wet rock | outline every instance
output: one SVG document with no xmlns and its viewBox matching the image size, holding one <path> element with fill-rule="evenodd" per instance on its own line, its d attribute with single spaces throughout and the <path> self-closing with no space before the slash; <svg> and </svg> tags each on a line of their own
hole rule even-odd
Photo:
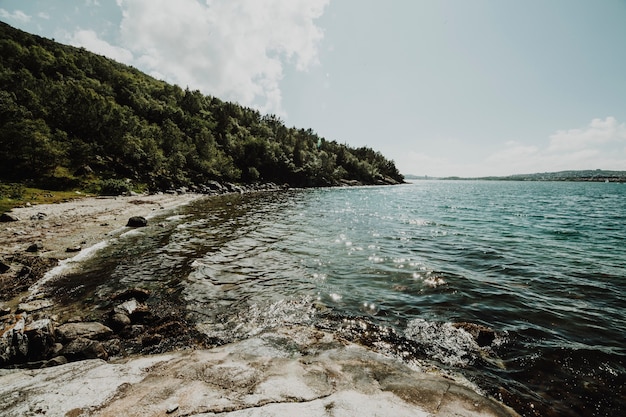
<svg viewBox="0 0 626 417">
<path fill-rule="evenodd" d="M 51 307 L 54 303 L 50 300 L 43 299 L 41 300 L 36 300 L 28 302 L 18 304 L 17 309 L 17 313 L 25 312 L 26 313 L 30 313 Z"/>
<path fill-rule="evenodd" d="M 14 222 L 19 221 L 19 218 L 11 213 L 4 213 L 0 215 L 0 222 Z"/>
<path fill-rule="evenodd" d="M 496 335 L 494 330 L 485 326 L 477 324 L 465 322 L 453 323 L 453 326 L 457 328 L 462 329 L 469 333 L 479 346 L 483 347 L 488 346 L 495 340 Z"/>
<path fill-rule="evenodd" d="M 116 314 L 120 313 L 128 316 L 132 323 L 141 323 L 148 319 L 152 314 L 148 306 L 144 304 L 139 302 L 133 298 L 113 308 L 113 313 Z"/>
<path fill-rule="evenodd" d="M 69 342 L 60 352 L 62 356 L 64 356 L 71 361 L 89 359 L 100 359 L 107 360 L 108 355 L 102 343 L 98 341 L 80 337 Z"/>
<path fill-rule="evenodd" d="M 66 248 L 66 252 L 68 253 L 72 253 L 79 252 L 82 250 L 81 246 L 73 246 L 75 247 L 70 247 Z"/>
<path fill-rule="evenodd" d="M 139 216 L 135 216 L 130 218 L 129 219 L 126 226 L 129 227 L 143 227 L 147 226 L 147 220 L 145 217 Z"/>
<path fill-rule="evenodd" d="M 81 323 L 67 323 L 57 327 L 56 332 L 57 337 L 63 342 L 71 341 L 75 339 L 80 338 L 99 340 L 105 339 L 113 334 L 112 329 L 98 322 L 85 322 Z"/>
<path fill-rule="evenodd" d="M 43 250 L 43 244 L 39 242 L 37 242 L 28 246 L 28 247 L 26 250 L 26 252 L 34 253 L 39 251 Z"/>
<path fill-rule="evenodd" d="M 124 291 L 114 295 L 112 298 L 113 301 L 124 301 L 129 300 L 134 298 L 140 302 L 144 302 L 148 299 L 150 295 L 150 291 L 140 288 L 131 288 Z"/>
</svg>

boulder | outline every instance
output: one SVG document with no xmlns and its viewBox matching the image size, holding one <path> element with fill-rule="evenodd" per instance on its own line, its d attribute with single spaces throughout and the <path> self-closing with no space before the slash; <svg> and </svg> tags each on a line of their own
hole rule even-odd
<svg viewBox="0 0 626 417">
<path fill-rule="evenodd" d="M 28 348 L 27 357 L 29 361 L 41 360 L 47 357 L 50 352 L 54 349 L 55 345 L 54 328 L 50 319 L 41 319 L 26 325 L 24 331 L 28 341 Z"/>
<path fill-rule="evenodd" d="M 134 216 L 130 218 L 129 219 L 126 226 L 129 227 L 143 227 L 147 226 L 147 220 L 145 217 L 139 216 Z"/>
<path fill-rule="evenodd" d="M 64 342 L 71 341 L 80 338 L 96 340 L 100 340 L 105 339 L 113 333 L 112 329 L 98 322 L 85 322 L 81 323 L 67 323 L 57 327 L 56 334 L 59 339 Z"/>
<path fill-rule="evenodd" d="M 0 222 L 14 222 L 19 221 L 19 218 L 16 216 L 10 213 L 4 213 L 0 215 Z"/>
<path fill-rule="evenodd" d="M 71 361 L 87 359 L 107 359 L 108 355 L 102 343 L 101 342 L 81 337 L 79 337 L 68 343 L 61 351 L 61 355 Z"/>
</svg>

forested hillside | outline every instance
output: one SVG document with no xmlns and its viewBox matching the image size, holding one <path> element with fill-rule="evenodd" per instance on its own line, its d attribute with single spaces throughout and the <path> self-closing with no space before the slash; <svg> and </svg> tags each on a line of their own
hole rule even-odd
<svg viewBox="0 0 626 417">
<path fill-rule="evenodd" d="M 403 178 L 393 162 L 369 148 L 354 148 L 320 137 L 311 129 L 288 128 L 281 119 L 273 115 L 262 115 L 258 111 L 157 80 L 133 68 L 92 53 L 20 31 L 0 22 L 0 177 L 0 181 L 30 183 L 41 187 L 70 188 L 96 182 L 121 180 L 153 189 L 197 185 L 212 180 L 246 183 L 261 182 L 287 183 L 293 186 L 321 186 L 347 183 L 377 184 L 402 182 Z"/>
</svg>

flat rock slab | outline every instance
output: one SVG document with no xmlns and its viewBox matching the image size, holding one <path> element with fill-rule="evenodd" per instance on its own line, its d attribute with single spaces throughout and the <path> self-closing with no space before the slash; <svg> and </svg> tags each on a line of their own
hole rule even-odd
<svg viewBox="0 0 626 417">
<path fill-rule="evenodd" d="M 293 415 L 304 416 L 472 416 L 509 417 L 518 415 L 505 406 L 447 378 L 415 370 L 398 361 L 337 339 L 329 334 L 309 329 L 286 329 L 217 348 L 127 359 L 119 362 L 89 360 L 36 371 L 0 371 L 0 414 L 9 417 L 26 415 L 36 410 L 47 415 L 96 416 L 235 416 L 240 417 Z"/>
</svg>

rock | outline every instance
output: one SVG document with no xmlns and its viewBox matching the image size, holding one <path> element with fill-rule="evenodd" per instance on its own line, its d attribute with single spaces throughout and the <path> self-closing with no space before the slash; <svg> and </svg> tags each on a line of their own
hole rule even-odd
<svg viewBox="0 0 626 417">
<path fill-rule="evenodd" d="M 122 352 L 122 345 L 120 339 L 115 338 L 117 339 L 113 339 L 102 342 L 104 348 L 107 353 L 108 353 L 109 357 L 111 356 L 118 355 Z"/>
<path fill-rule="evenodd" d="M 28 340 L 28 348 L 27 359 L 30 361 L 40 360 L 48 357 L 49 353 L 55 349 L 55 343 L 54 328 L 50 319 L 41 319 L 26 325 L 24 329 L 24 333 Z"/>
<path fill-rule="evenodd" d="M 0 306 L 0 317 L 7 315 L 11 313 L 11 308 L 9 307 L 4 306 Z"/>
<path fill-rule="evenodd" d="M 50 300 L 43 299 L 41 300 L 36 300 L 28 302 L 18 304 L 17 309 L 17 313 L 25 312 L 26 313 L 30 313 L 44 309 L 53 306 L 53 302 Z"/>
<path fill-rule="evenodd" d="M 124 301 L 129 300 L 134 298 L 140 302 L 144 302 L 148 299 L 150 295 L 150 291 L 140 288 L 131 288 L 116 294 L 110 298 L 114 301 Z"/>
<path fill-rule="evenodd" d="M 113 327 L 117 329 L 121 329 L 131 324 L 131 320 L 128 315 L 127 315 L 123 313 L 114 313 L 111 318 L 111 323 Z"/>
<path fill-rule="evenodd" d="M 107 359 L 108 355 L 102 343 L 98 341 L 80 337 L 69 342 L 60 352 L 62 356 L 64 356 L 71 361 L 89 359 Z"/>
<path fill-rule="evenodd" d="M 128 222 L 126 226 L 129 227 L 143 227 L 147 226 L 147 222 L 146 218 L 139 216 L 136 216 L 129 218 Z"/>
<path fill-rule="evenodd" d="M 43 250 L 43 244 L 39 242 L 38 242 L 30 245 L 26 250 L 27 252 L 31 252 L 32 253 L 37 252 L 41 250 Z"/>
<path fill-rule="evenodd" d="M 26 315 L 19 315 L 13 317 L 0 331 L 0 367 L 25 361 L 28 353 L 28 338 L 25 336 L 23 331 L 26 324 Z"/>
<path fill-rule="evenodd" d="M 465 322 L 453 323 L 454 327 L 462 329 L 469 333 L 479 346 L 483 347 L 491 345 L 494 340 L 496 336 L 494 330 L 482 325 L 471 323 Z"/>
<path fill-rule="evenodd" d="M 4 213 L 0 215 L 0 222 L 14 222 L 19 221 L 19 218 L 16 216 L 10 213 Z"/>
<path fill-rule="evenodd" d="M 75 247 L 70 247 L 66 248 L 66 252 L 69 253 L 80 252 L 82 250 L 81 246 L 73 246 Z"/>
<path fill-rule="evenodd" d="M 0 273 L 4 273 L 10 270 L 10 265 L 4 262 L 4 260 L 0 260 Z"/>
<path fill-rule="evenodd" d="M 67 358 L 63 356 L 57 356 L 45 362 L 42 366 L 42 368 L 46 368 L 51 367 L 63 365 L 67 364 L 68 362 Z"/>
<path fill-rule="evenodd" d="M 113 308 L 113 313 L 115 314 L 120 313 L 128 316 L 133 323 L 141 322 L 143 321 L 152 314 L 150 311 L 148 306 L 144 304 L 138 302 L 134 298 L 129 300 Z"/>
<path fill-rule="evenodd" d="M 451 379 L 436 374 L 417 371 L 396 359 L 377 354 L 363 347 L 343 342 L 332 335 L 305 328 L 296 328 L 279 333 L 271 333 L 209 350 L 194 350 L 131 358 L 113 362 L 90 360 L 42 370 L 19 370 L 0 376 L 0 400 L 3 416 L 14 417 L 32 414 L 31 410 L 41 408 L 40 414 L 62 416 L 94 413 L 103 416 L 133 416 L 182 415 L 260 416 L 294 415 L 310 417 L 372 415 L 383 417 L 435 416 L 508 417 L 519 416 L 513 410 Z"/>
<path fill-rule="evenodd" d="M 109 337 L 113 332 L 110 328 L 98 322 L 84 322 L 82 323 L 67 323 L 57 327 L 56 332 L 57 337 L 63 342 L 71 341 L 80 338 L 99 340 Z"/>
<path fill-rule="evenodd" d="M 31 216 L 30 219 L 31 220 L 43 220 L 48 216 L 44 213 L 41 212 Z"/>
</svg>

